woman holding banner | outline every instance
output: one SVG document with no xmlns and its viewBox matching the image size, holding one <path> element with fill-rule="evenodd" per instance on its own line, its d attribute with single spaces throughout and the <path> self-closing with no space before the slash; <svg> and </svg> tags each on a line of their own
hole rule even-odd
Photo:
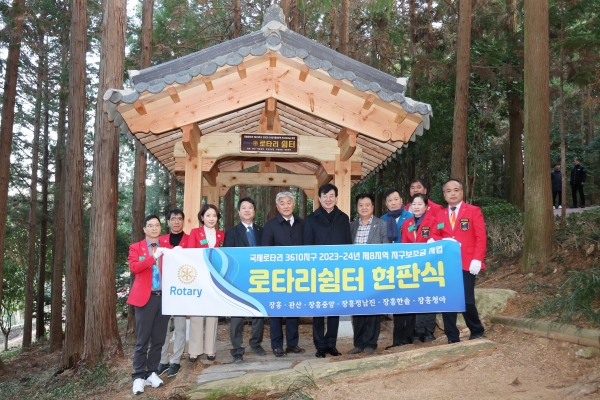
<svg viewBox="0 0 600 400">
<path fill-rule="evenodd" d="M 433 209 L 426 194 L 417 193 L 412 196 L 411 207 L 414 217 L 405 221 L 402 228 L 402 235 L 403 243 L 426 243 L 431 236 L 431 231 L 435 221 L 435 216 L 437 209 L 442 207 L 437 205 Z M 430 342 L 435 340 L 434 333 L 436 325 L 436 313 L 428 313 L 426 314 L 420 314 L 416 315 L 415 330 L 413 334 L 412 341 L 414 343 L 419 341 L 424 342 Z"/>
<path fill-rule="evenodd" d="M 199 356 L 203 354 L 207 354 L 207 359 L 211 361 L 215 360 L 216 354 L 216 345 L 218 317 L 190 317 L 189 347 L 188 350 L 190 362 L 196 362 Z M 225 239 L 225 232 L 215 229 L 221 217 L 219 210 L 214 204 L 204 204 L 197 216 L 202 226 L 191 230 L 186 248 L 209 248 L 222 247 Z"/>
</svg>

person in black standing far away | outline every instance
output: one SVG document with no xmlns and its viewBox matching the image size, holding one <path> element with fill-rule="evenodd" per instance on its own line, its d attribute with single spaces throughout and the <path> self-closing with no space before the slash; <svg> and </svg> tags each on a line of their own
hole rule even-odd
<svg viewBox="0 0 600 400">
<path fill-rule="evenodd" d="M 293 214 L 295 205 L 293 193 L 287 192 L 281 192 L 276 195 L 276 207 L 279 213 L 276 217 L 266 222 L 265 226 L 263 230 L 262 241 L 262 246 L 301 246 L 303 243 L 303 220 Z M 276 357 L 282 357 L 289 353 L 300 354 L 306 351 L 298 346 L 299 338 L 299 317 L 286 317 L 286 334 L 287 346 L 284 352 L 283 347 L 283 332 L 282 327 L 283 321 L 283 317 L 270 317 L 270 326 L 271 346 Z"/>
<path fill-rule="evenodd" d="M 560 164 L 555 164 L 553 169 L 551 172 L 552 194 L 553 202 L 553 207 L 557 209 L 562 208 L 562 172 L 560 169 Z M 555 206 L 556 201 L 556 197 L 558 197 L 558 205 Z"/>
<path fill-rule="evenodd" d="M 331 184 L 325 184 L 318 189 L 320 207 L 307 217 L 304 224 L 304 245 L 341 245 L 352 244 L 350 229 L 349 217 L 336 206 L 338 198 L 338 188 Z M 313 317 L 313 340 L 317 350 L 316 357 L 325 358 L 327 353 L 333 356 L 340 356 L 341 354 L 336 348 L 337 335 L 339 324 L 339 316 L 327 316 L 327 331 L 325 332 L 325 317 Z"/>
<path fill-rule="evenodd" d="M 571 175 L 570 182 L 572 192 L 573 208 L 577 208 L 577 192 L 579 193 L 580 201 L 580 207 L 585 208 L 584 186 L 586 179 L 586 169 L 580 164 L 580 160 L 576 157 L 574 160 L 574 166 L 571 171 Z"/>
<path fill-rule="evenodd" d="M 260 245 L 262 241 L 262 227 L 254 224 L 255 210 L 255 202 L 251 198 L 247 197 L 239 200 L 238 205 L 238 210 L 240 219 L 240 223 L 226 231 L 225 236 L 224 247 L 254 247 Z M 246 349 L 242 347 L 243 337 L 243 330 L 245 317 L 231 317 L 230 330 L 230 337 L 233 348 L 230 352 L 233 358 L 233 363 L 239 363 L 243 362 L 243 355 Z M 260 317 L 252 317 L 252 335 L 249 343 L 252 350 L 259 356 L 265 356 L 266 352 L 261 345 L 263 338 L 264 322 L 264 318 Z"/>
</svg>

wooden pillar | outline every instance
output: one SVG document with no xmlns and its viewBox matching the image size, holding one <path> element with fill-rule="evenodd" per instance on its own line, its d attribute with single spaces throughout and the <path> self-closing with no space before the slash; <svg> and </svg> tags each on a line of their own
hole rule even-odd
<svg viewBox="0 0 600 400">
<path fill-rule="evenodd" d="M 188 155 L 186 158 L 185 171 L 184 202 L 184 208 L 183 210 L 186 217 L 184 228 L 184 231 L 189 234 L 192 229 L 199 226 L 197 215 L 201 208 L 202 192 L 202 187 L 201 156 L 198 151 L 196 157 Z"/>
<path fill-rule="evenodd" d="M 319 195 L 318 191 L 319 187 L 319 185 L 316 185 L 314 190 L 313 197 L 313 211 L 317 210 L 320 206 Z"/>
<path fill-rule="evenodd" d="M 351 202 L 350 195 L 351 197 L 351 163 L 349 159 L 345 161 L 341 161 L 339 155 L 336 155 L 334 178 L 334 184 L 338 189 L 338 200 L 337 204 L 338 208 L 349 216 L 350 216 Z"/>
<path fill-rule="evenodd" d="M 219 193 L 219 188 L 216 186 L 209 186 L 206 191 L 206 195 L 207 199 L 206 204 L 212 204 L 218 207 L 219 207 L 219 202 L 220 198 Z"/>
</svg>

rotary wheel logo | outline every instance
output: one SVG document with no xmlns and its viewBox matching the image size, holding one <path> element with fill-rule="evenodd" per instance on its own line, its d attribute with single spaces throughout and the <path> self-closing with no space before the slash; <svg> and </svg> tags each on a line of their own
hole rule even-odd
<svg viewBox="0 0 600 400">
<path fill-rule="evenodd" d="M 259 144 L 257 140 L 254 140 L 253 142 L 253 146 L 258 146 L 258 144 Z"/>
<path fill-rule="evenodd" d="M 195 281 L 196 277 L 197 277 L 197 273 L 196 269 L 192 266 L 187 264 L 180 266 L 177 273 L 177 276 L 180 282 L 184 284 L 190 284 Z"/>
</svg>

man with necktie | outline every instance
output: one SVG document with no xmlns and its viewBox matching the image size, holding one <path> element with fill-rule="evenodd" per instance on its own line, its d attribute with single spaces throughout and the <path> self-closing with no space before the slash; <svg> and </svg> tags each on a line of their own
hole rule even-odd
<svg viewBox="0 0 600 400">
<path fill-rule="evenodd" d="M 238 205 L 238 210 L 240 223 L 226 231 L 225 236 L 224 247 L 254 247 L 259 245 L 262 240 L 262 227 L 254 224 L 255 212 L 255 203 L 253 199 L 246 197 L 239 200 Z M 231 317 L 230 330 L 230 337 L 233 348 L 230 352 L 233 358 L 233 363 L 239 363 L 243 361 L 243 355 L 246 349 L 242 347 L 243 339 L 243 328 L 246 317 Z M 261 346 L 263 338 L 264 322 L 264 318 L 260 317 L 252 317 L 252 335 L 249 343 L 252 350 L 259 356 L 265 356 L 266 352 Z"/>
<path fill-rule="evenodd" d="M 162 301 L 161 272 L 160 257 L 166 249 L 160 247 L 159 238 L 161 231 L 161 226 L 158 216 L 150 215 L 143 220 L 143 229 L 146 236 L 144 240 L 130 245 L 128 259 L 131 271 L 135 276 L 135 280 L 130 292 L 127 302 L 135 307 L 136 330 L 136 343 L 133 361 L 133 394 L 143 393 L 145 385 L 151 385 L 154 389 L 164 384 L 157 374 L 161 355 L 161 350 L 164 344 L 170 316 L 162 313 Z"/>
<path fill-rule="evenodd" d="M 293 214 L 295 206 L 293 194 L 287 191 L 276 194 L 276 207 L 278 211 L 278 215 L 274 218 L 266 222 L 262 238 L 262 246 L 299 246 L 303 245 L 303 226 L 304 221 L 297 216 Z M 270 317 L 270 326 L 271 346 L 276 357 L 282 357 L 289 353 L 298 354 L 304 353 L 306 351 L 298 346 L 299 340 L 299 334 L 298 330 L 299 322 L 299 317 L 286 317 L 286 334 L 287 346 L 284 352 L 283 347 L 283 317 Z"/>
<path fill-rule="evenodd" d="M 441 210 L 436 215 L 431 234 L 433 240 L 451 240 L 458 241 L 461 246 L 462 269 L 466 309 L 463 315 L 470 332 L 469 340 L 484 338 L 485 330 L 480 320 L 475 303 L 474 287 L 477 274 L 486 267 L 483 261 L 486 254 L 486 231 L 484 219 L 480 208 L 463 202 L 464 194 L 462 182 L 456 179 L 450 179 L 442 186 L 445 199 L 449 206 Z M 444 328 L 449 344 L 460 341 L 459 332 L 456 325 L 457 312 L 442 313 L 444 324 Z"/>
</svg>

